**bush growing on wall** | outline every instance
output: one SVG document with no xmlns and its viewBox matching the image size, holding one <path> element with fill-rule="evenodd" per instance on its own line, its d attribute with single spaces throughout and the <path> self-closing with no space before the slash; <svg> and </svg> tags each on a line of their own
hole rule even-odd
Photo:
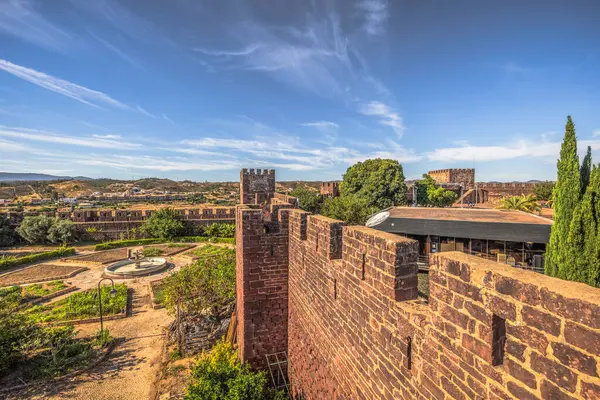
<svg viewBox="0 0 600 400">
<path fill-rule="evenodd" d="M 252 372 L 248 364 L 241 364 L 236 353 L 230 344 L 223 342 L 219 342 L 208 352 L 203 352 L 192 370 L 191 381 L 185 397 L 186 400 L 281 400 L 288 399 L 284 392 L 270 389 L 267 384 L 267 379 L 264 372 Z"/>
</svg>

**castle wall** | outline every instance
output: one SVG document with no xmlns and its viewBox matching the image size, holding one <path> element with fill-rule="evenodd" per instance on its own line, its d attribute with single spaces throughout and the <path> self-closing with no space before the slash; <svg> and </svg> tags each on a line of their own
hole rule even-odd
<svg viewBox="0 0 600 400">
<path fill-rule="evenodd" d="M 429 171 L 428 174 L 434 179 L 437 184 L 458 184 L 463 186 L 463 190 L 467 190 L 473 188 L 475 184 L 475 169 L 452 169 L 446 169 Z"/>
<path fill-rule="evenodd" d="M 322 196 L 329 197 L 338 197 L 340 194 L 339 187 L 339 183 L 337 182 L 322 182 L 320 188 L 320 193 Z"/>
<path fill-rule="evenodd" d="M 285 260 L 278 260 L 275 267 L 269 267 L 268 248 L 270 234 L 261 233 L 262 214 L 255 211 L 247 216 L 252 222 L 246 230 L 238 229 L 237 252 L 243 252 L 243 262 L 238 264 L 238 307 L 245 308 L 243 329 L 238 333 L 244 360 L 264 360 L 264 346 L 286 328 L 288 335 L 289 376 L 294 394 L 310 399 L 512 399 L 600 399 L 600 290 L 581 284 L 556 279 L 455 252 L 435 254 L 431 259 L 429 304 L 416 300 L 417 280 L 416 274 L 417 244 L 411 240 L 364 227 L 346 226 L 341 222 L 295 210 L 285 210 L 287 217 L 280 216 L 279 235 L 287 230 L 289 242 L 288 310 L 287 325 L 278 314 L 276 320 L 269 317 L 271 312 L 264 296 L 259 302 L 257 292 L 246 295 L 250 283 L 274 287 L 262 278 L 271 270 L 281 288 L 285 287 Z M 249 308 L 255 313 L 259 325 L 249 317 Z M 244 249 L 246 243 L 256 250 Z M 279 301 L 285 297 L 280 290 Z M 274 310 L 284 310 L 281 304 Z"/>
</svg>

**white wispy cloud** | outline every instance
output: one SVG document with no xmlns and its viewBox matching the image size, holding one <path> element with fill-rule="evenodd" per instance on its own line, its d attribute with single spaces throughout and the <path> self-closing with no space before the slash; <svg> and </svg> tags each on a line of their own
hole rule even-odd
<svg viewBox="0 0 600 400">
<path fill-rule="evenodd" d="M 395 112 L 387 105 L 381 102 L 375 101 L 371 101 L 370 103 L 364 104 L 359 108 L 359 112 L 365 115 L 377 117 L 380 124 L 391 127 L 400 139 L 403 135 L 404 129 L 403 121 L 399 114 Z"/>
<path fill-rule="evenodd" d="M 121 139 L 121 135 L 110 134 L 102 135 L 97 134 L 93 134 L 92 137 L 103 139 L 113 139 L 113 140 L 117 139 Z"/>
<path fill-rule="evenodd" d="M 367 90 L 380 91 L 383 85 L 370 75 L 364 58 L 351 40 L 351 33 L 344 31 L 338 14 L 332 8 L 319 4 L 307 12 L 303 23 L 279 27 L 245 15 L 242 19 L 222 21 L 225 27 L 223 37 L 227 37 L 227 46 L 209 48 L 192 46 L 192 50 L 203 56 L 203 62 L 212 66 L 216 71 L 237 69 L 253 71 L 265 74 L 294 87 L 313 92 L 324 97 L 342 97 L 348 100 L 354 96 L 352 92 L 363 93 Z M 374 5 L 370 9 L 377 9 Z"/>
<path fill-rule="evenodd" d="M 5 137 L 40 142 L 54 143 L 77 146 L 110 149 L 134 149 L 144 147 L 140 144 L 134 143 L 119 140 L 113 135 L 104 136 L 100 135 L 95 135 L 87 137 L 78 137 L 56 134 L 56 133 L 40 130 L 24 128 L 16 128 L 0 126 L 0 136 Z"/>
<path fill-rule="evenodd" d="M 511 73 L 525 73 L 530 71 L 530 69 L 522 66 L 514 62 L 511 62 L 504 64 L 500 67 L 505 71 Z"/>
<path fill-rule="evenodd" d="M 51 50 L 64 52 L 66 47 L 73 39 L 71 35 L 65 30 L 60 28 L 47 19 L 36 7 L 41 4 L 26 0 L 6 0 L 0 2 L 0 30 L 6 34 L 14 36 L 26 41 L 46 48 Z"/>
<path fill-rule="evenodd" d="M 204 161 L 192 160 L 184 158 L 172 158 L 149 156 L 103 155 L 99 157 L 77 156 L 71 162 L 82 165 L 107 167 L 125 170 L 143 170 L 169 172 L 170 171 L 208 171 L 233 170 L 241 168 L 241 164 L 235 160 L 231 161 L 227 160 L 212 160 Z"/>
<path fill-rule="evenodd" d="M 3 153 L 3 154 L 7 154 L 10 152 L 19 152 L 24 151 L 28 148 L 27 147 L 21 144 L 8 141 L 0 139 L 0 151 L 4 152 Z"/>
<path fill-rule="evenodd" d="M 484 162 L 513 159 L 522 157 L 535 158 L 558 158 L 560 153 L 561 141 L 548 142 L 522 139 L 515 142 L 515 144 L 510 146 L 504 145 L 471 145 L 467 143 L 458 147 L 438 148 L 425 154 L 430 161 L 450 162 Z M 587 146 L 591 146 L 593 151 L 600 149 L 600 140 L 580 140 L 578 143 L 578 151 L 583 155 Z"/>
<path fill-rule="evenodd" d="M 600 136 L 600 129 L 597 129 L 599 130 L 595 130 L 593 133 L 593 136 L 596 137 Z"/>
<path fill-rule="evenodd" d="M 147 116 L 151 118 L 155 119 L 157 118 L 156 115 L 153 114 L 147 111 L 139 105 L 136 106 L 136 107 L 138 111 Z"/>
<path fill-rule="evenodd" d="M 386 1 L 368 0 L 358 2 L 357 7 L 363 15 L 365 20 L 363 28 L 368 34 L 375 36 L 383 34 L 385 30 L 385 24 L 388 18 L 388 4 Z"/>
<path fill-rule="evenodd" d="M 100 107 L 99 104 L 110 106 L 123 109 L 128 109 L 129 107 L 106 94 L 44 73 L 27 67 L 17 65 L 0 58 L 0 69 L 1 69 L 15 76 L 39 86 L 71 98 L 85 104 L 95 107 Z"/>
<path fill-rule="evenodd" d="M 175 125 L 175 122 L 169 118 L 166 114 L 162 114 L 162 118 L 166 121 L 174 125 Z"/>
<path fill-rule="evenodd" d="M 112 52 L 125 61 L 131 65 L 142 70 L 146 68 L 130 55 L 123 51 L 115 45 L 107 41 L 90 31 L 89 34 L 91 36 L 97 41 L 103 45 Z"/>
<path fill-rule="evenodd" d="M 318 121 L 314 122 L 310 122 L 301 124 L 303 126 L 319 128 L 339 128 L 339 124 L 329 121 Z"/>
</svg>

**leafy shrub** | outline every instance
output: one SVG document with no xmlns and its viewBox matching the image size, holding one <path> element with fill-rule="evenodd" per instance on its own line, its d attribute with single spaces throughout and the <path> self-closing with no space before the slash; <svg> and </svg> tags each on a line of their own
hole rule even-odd
<svg viewBox="0 0 600 400">
<path fill-rule="evenodd" d="M 62 220 L 56 219 L 48 231 L 47 239 L 52 243 L 57 244 L 61 244 L 65 246 L 70 243 L 75 241 L 76 234 L 75 225 L 72 221 L 68 220 Z"/>
<path fill-rule="evenodd" d="M 24 312 L 32 322 L 47 322 L 64 321 L 96 317 L 99 316 L 97 289 L 91 289 L 86 291 L 77 293 L 49 305 L 40 305 L 32 307 Z M 109 294 L 112 288 L 111 286 L 104 286 L 101 288 L 102 294 L 102 303 L 103 315 L 111 315 L 121 313 L 127 307 L 127 286 L 122 284 L 114 285 L 117 292 L 115 297 L 111 298 Z"/>
<path fill-rule="evenodd" d="M 15 257 L 11 256 L 7 257 L 0 257 L 0 271 L 16 266 L 31 263 L 38 261 L 67 256 L 74 255 L 76 251 L 74 248 L 61 247 L 51 251 L 34 254 L 29 255 L 21 257 Z"/>
<path fill-rule="evenodd" d="M 165 307 L 171 311 L 175 310 L 178 299 L 187 299 L 182 305 L 187 311 L 200 312 L 211 307 L 215 310 L 232 302 L 235 297 L 235 284 L 236 274 L 235 270 L 236 260 L 235 250 L 216 246 L 207 245 L 194 252 L 199 257 L 196 262 L 183 268 L 179 271 L 162 280 Z"/>
<path fill-rule="evenodd" d="M 103 329 L 102 331 L 98 331 L 94 337 L 94 344 L 99 347 L 102 348 L 106 347 L 113 341 L 113 337 L 111 335 L 109 330 L 107 329 Z"/>
<path fill-rule="evenodd" d="M 39 215 L 35 216 L 26 216 L 16 230 L 19 235 L 26 241 L 30 243 L 44 243 L 48 241 L 48 233 L 53 224 L 56 222 L 56 218 L 51 218 L 45 215 Z"/>
<path fill-rule="evenodd" d="M 283 392 L 270 389 L 267 385 L 267 379 L 264 372 L 252 372 L 248 364 L 241 364 L 231 345 L 222 341 L 216 344 L 210 351 L 202 353 L 192 371 L 190 383 L 184 400 L 282 400 L 287 398 Z"/>
<path fill-rule="evenodd" d="M 235 235 L 235 225 L 231 224 L 215 223 L 205 228 L 204 232 L 205 236 L 212 237 L 229 238 L 233 238 Z"/>
<path fill-rule="evenodd" d="M 13 245 L 15 242 L 16 237 L 16 233 L 14 227 L 10 225 L 10 221 L 8 217 L 3 214 L 0 214 L 0 247 L 5 247 Z"/>
</svg>

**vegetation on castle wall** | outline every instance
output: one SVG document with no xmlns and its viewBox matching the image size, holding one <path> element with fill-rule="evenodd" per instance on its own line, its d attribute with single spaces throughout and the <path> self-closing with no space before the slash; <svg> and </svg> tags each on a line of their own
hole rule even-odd
<svg viewBox="0 0 600 400">
<path fill-rule="evenodd" d="M 269 388 L 265 371 L 256 372 L 252 371 L 249 365 L 240 362 L 236 353 L 230 344 L 220 341 L 208 352 L 203 352 L 192 370 L 191 377 L 191 382 L 187 389 L 185 400 L 283 400 L 288 398 L 283 391 L 279 391 Z"/>
<path fill-rule="evenodd" d="M 38 261 L 67 256 L 74 255 L 76 252 L 74 248 L 61 247 L 55 250 L 19 257 L 6 256 L 0 257 L 0 271 L 16 266 L 21 265 L 32 263 Z"/>
<path fill-rule="evenodd" d="M 326 199 L 322 207 L 321 212 L 324 215 L 328 217 L 344 221 L 351 225 L 364 225 L 371 214 L 377 210 L 369 205 L 368 200 L 357 195 L 341 195 L 343 196 Z"/>
</svg>

